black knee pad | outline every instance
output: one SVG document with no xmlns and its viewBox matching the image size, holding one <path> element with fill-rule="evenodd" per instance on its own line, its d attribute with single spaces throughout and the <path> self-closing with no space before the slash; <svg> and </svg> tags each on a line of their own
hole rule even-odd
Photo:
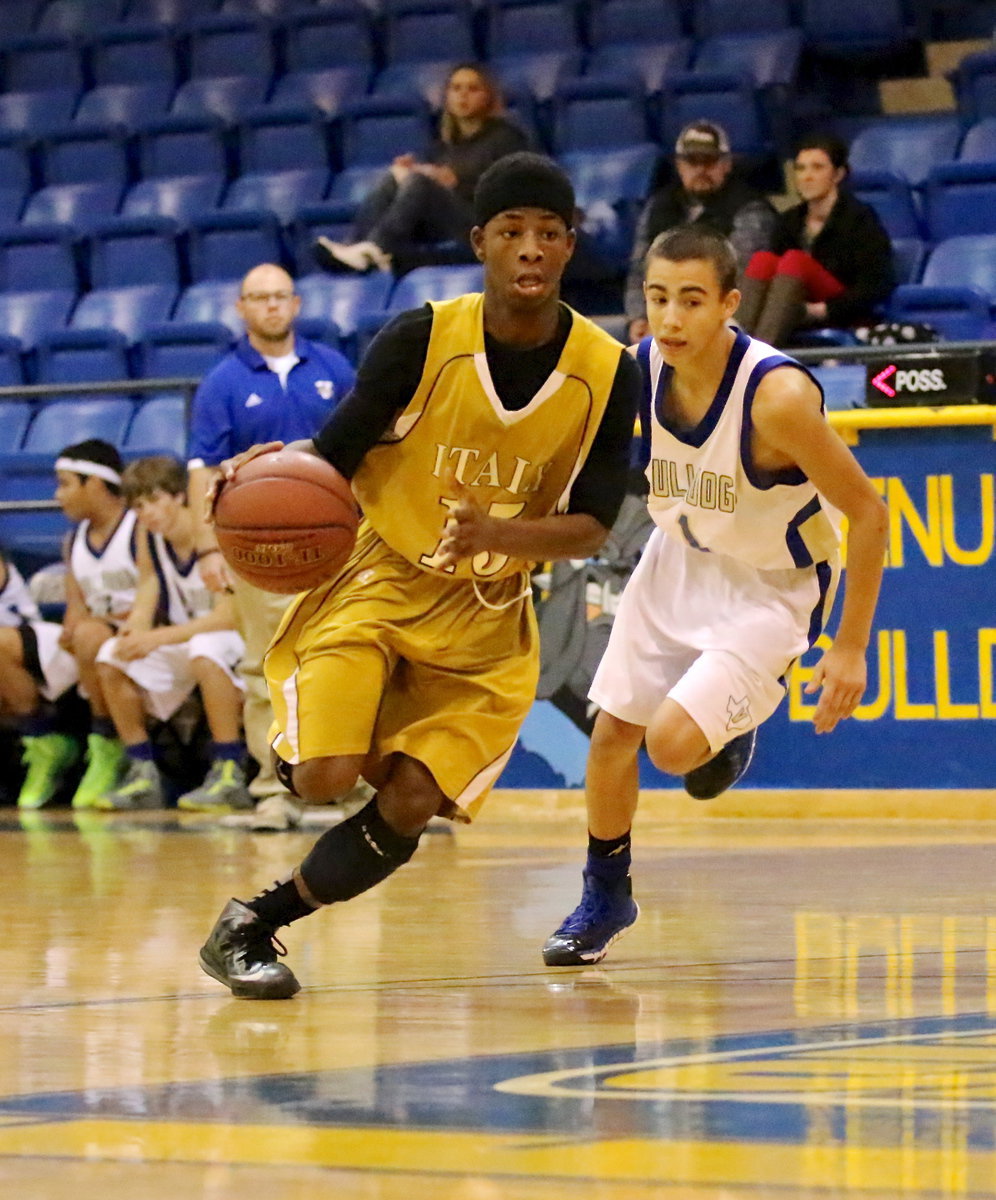
<svg viewBox="0 0 996 1200">
<path fill-rule="evenodd" d="M 418 845 L 419 837 L 409 838 L 396 833 L 384 820 L 380 814 L 375 796 L 363 809 L 322 835 L 299 867 L 300 877 L 310 893 L 323 904 L 347 900 L 369 889 L 386 878 L 412 857 Z"/>
<path fill-rule="evenodd" d="M 294 786 L 293 779 L 293 773 L 294 765 L 281 758 L 275 751 L 271 751 L 271 758 L 275 775 L 279 781 L 291 794 L 300 798 Z"/>
</svg>

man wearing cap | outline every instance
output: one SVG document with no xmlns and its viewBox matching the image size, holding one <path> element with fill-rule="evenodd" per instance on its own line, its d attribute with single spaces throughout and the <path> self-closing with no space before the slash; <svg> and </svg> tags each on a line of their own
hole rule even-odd
<svg viewBox="0 0 996 1200">
<path fill-rule="evenodd" d="M 741 179 L 733 170 L 733 161 L 728 136 L 721 126 L 706 120 L 699 120 L 684 126 L 674 147 L 678 180 L 650 196 L 638 221 L 626 284 L 625 305 L 630 342 L 636 342 L 648 334 L 643 287 L 645 253 L 656 236 L 676 226 L 688 223 L 702 224 L 728 238 L 734 247 L 742 270 L 755 251 L 769 249 L 777 215 L 764 195 Z"/>
<path fill-rule="evenodd" d="M 276 717 L 274 747 L 279 776 L 308 803 L 329 803 L 363 775 L 378 791 L 365 808 L 325 832 L 297 868 L 247 902 L 230 900 L 200 954 L 201 967 L 239 997 L 284 999 L 299 990 L 294 974 L 276 958 L 274 931 L 331 903 L 345 901 L 375 886 L 410 859 L 428 822 L 437 815 L 469 823 L 506 763 L 534 697 L 538 673 L 538 643 L 529 572 L 536 561 L 588 557 L 604 543 L 625 493 L 631 435 L 641 386 L 639 368 L 618 342 L 559 301 L 561 277 L 574 248 L 574 194 L 566 174 L 546 157 L 524 152 L 505 157 L 486 171 L 476 186 L 471 246 L 484 267 L 484 291 L 401 313 L 372 342 L 352 390 L 313 441 L 294 444 L 326 459 L 350 479 L 365 516 L 352 557 L 335 580 L 293 601 L 267 655 L 266 670 Z"/>
</svg>

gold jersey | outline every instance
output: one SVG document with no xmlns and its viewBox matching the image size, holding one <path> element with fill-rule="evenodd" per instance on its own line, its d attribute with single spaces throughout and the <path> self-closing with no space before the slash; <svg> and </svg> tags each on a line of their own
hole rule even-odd
<svg viewBox="0 0 996 1200">
<path fill-rule="evenodd" d="M 524 408 L 512 412 L 503 407 L 490 376 L 485 349 L 482 294 L 471 294 L 432 304 L 433 320 L 423 374 L 414 396 L 379 443 L 368 452 L 351 482 L 369 523 L 387 544 L 423 571 L 441 571 L 439 547 L 448 513 L 458 502 L 452 479 L 466 485 L 483 509 L 491 516 L 536 518 L 567 510 L 572 484 L 587 457 L 604 412 L 619 363 L 621 344 L 577 312 L 556 368 Z M 494 579 L 513 575 L 531 566 L 521 560 L 487 551 L 446 570 L 457 578 Z"/>
</svg>

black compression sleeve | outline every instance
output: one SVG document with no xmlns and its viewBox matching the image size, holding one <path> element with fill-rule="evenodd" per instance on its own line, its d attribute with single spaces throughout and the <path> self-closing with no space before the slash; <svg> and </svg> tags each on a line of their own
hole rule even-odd
<svg viewBox="0 0 996 1200">
<path fill-rule="evenodd" d="M 347 478 L 351 478 L 366 453 L 379 440 L 398 412 L 405 408 L 419 385 L 427 352 L 433 311 L 425 306 L 399 314 L 385 325 L 370 344 L 359 367 L 354 387 L 338 405 L 314 440 L 316 450 Z"/>
</svg>

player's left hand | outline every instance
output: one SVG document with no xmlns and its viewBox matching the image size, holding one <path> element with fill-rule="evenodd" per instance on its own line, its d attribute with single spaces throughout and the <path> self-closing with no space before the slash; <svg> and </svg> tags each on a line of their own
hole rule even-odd
<svg viewBox="0 0 996 1200">
<path fill-rule="evenodd" d="M 154 631 L 131 631 L 126 629 L 117 635 L 115 651 L 116 657 L 123 661 L 133 661 L 145 657 L 158 646 L 159 640 L 156 636 Z"/>
<path fill-rule="evenodd" d="M 461 560 L 491 548 L 487 543 L 486 536 L 492 522 L 466 485 L 452 478 L 447 486 L 457 495 L 457 504 L 451 509 L 445 525 L 440 550 L 442 557 L 440 565 L 444 568 L 454 566 Z"/>
<path fill-rule="evenodd" d="M 812 677 L 803 690 L 810 695 L 823 688 L 813 719 L 815 731 L 820 733 L 831 732 L 840 721 L 850 717 L 861 700 L 867 686 L 867 670 L 864 652 L 839 646 L 835 643 L 825 653 L 814 669 Z"/>
</svg>

